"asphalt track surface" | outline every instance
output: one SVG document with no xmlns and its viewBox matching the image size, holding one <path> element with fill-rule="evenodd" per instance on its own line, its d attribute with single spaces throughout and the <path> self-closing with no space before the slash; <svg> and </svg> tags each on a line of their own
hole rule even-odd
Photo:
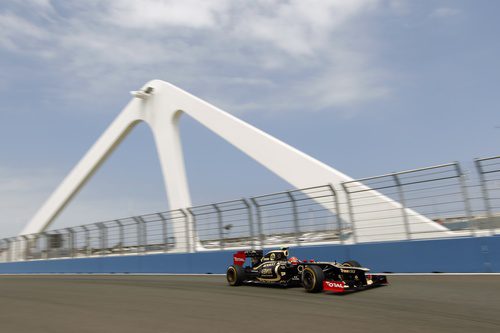
<svg viewBox="0 0 500 333">
<path fill-rule="evenodd" d="M 80 276 L 0 276 L 0 333 L 47 332 L 104 332 L 109 333 L 146 332 L 371 332 L 500 332 L 500 276 L 389 276 L 390 285 L 345 295 L 325 294 L 308 294 L 301 288 L 280 288 L 249 286 L 228 287 L 223 276 Z"/>
</svg>

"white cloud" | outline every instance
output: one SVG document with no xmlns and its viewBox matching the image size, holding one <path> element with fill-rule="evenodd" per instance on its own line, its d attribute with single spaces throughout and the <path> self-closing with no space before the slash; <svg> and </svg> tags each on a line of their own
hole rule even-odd
<svg viewBox="0 0 500 333">
<path fill-rule="evenodd" d="M 341 26 L 375 2 L 371 1 L 356 0 L 354 1 L 291 1 L 278 3 L 263 1 L 258 2 L 261 6 L 250 7 L 235 28 L 237 33 L 259 40 L 268 42 L 292 55 L 311 55 L 328 44 L 329 35 L 337 28 Z"/>
<path fill-rule="evenodd" d="M 445 18 L 455 16 L 460 14 L 462 12 L 459 10 L 454 8 L 444 7 L 434 9 L 429 16 L 433 18 Z"/>
<path fill-rule="evenodd" d="M 377 86 L 377 82 L 379 82 L 381 77 L 383 78 L 386 74 L 375 71 L 360 72 L 362 71 L 343 69 L 333 69 L 326 71 L 316 78 L 312 80 L 302 87 L 304 91 L 303 95 L 307 96 L 309 100 L 315 101 L 316 104 L 310 106 L 314 110 L 326 108 L 333 106 L 347 106 L 385 97 L 390 93 L 389 89 L 384 86 Z"/>
<path fill-rule="evenodd" d="M 169 0 L 164 1 L 158 0 L 144 0 L 140 1 L 132 0 L 121 0 L 117 1 L 109 2 L 108 10 L 105 14 L 104 18 L 117 25 L 128 28 L 143 29 L 159 29 L 170 26 L 197 28 L 211 28 L 218 24 L 218 16 L 227 13 L 230 4 L 229 0 L 209 1 L 185 0 L 181 1 Z"/>
<path fill-rule="evenodd" d="M 260 94 L 263 108 L 272 105 L 286 109 L 318 109 L 360 104 L 386 95 L 390 89 L 384 82 L 384 69 L 376 67 L 376 42 L 365 43 L 370 32 L 363 29 L 362 18 L 373 10 L 385 5 L 381 0 L 281 1 L 273 2 L 261 0 L 252 2 L 223 0 L 219 1 L 121 0 L 108 2 L 91 1 L 77 4 L 63 3 L 59 12 L 46 1 L 39 1 L 40 19 L 28 19 L 23 11 L 1 13 L 5 18 L 0 34 L 0 46 L 47 62 L 48 67 L 56 68 L 65 86 L 79 86 L 60 98 L 84 97 L 113 87 L 125 91 L 141 85 L 146 79 L 159 78 L 176 83 L 189 90 L 200 88 L 200 82 L 206 82 L 202 94 L 214 102 L 225 99 L 230 107 L 237 108 L 241 105 L 254 106 L 255 101 L 243 101 L 241 92 L 232 100 L 220 92 L 238 89 L 248 94 L 248 98 Z M 287 105 L 276 104 L 275 100 L 284 100 L 285 96 L 292 99 Z M 256 84 L 249 86 L 248 82 L 268 82 L 262 87 Z"/>
<path fill-rule="evenodd" d="M 45 31 L 25 19 L 11 13 L 0 13 L 0 45 L 11 50 L 17 50 L 30 48 L 29 44 L 34 41 L 45 39 L 47 35 Z"/>
<path fill-rule="evenodd" d="M 19 1 L 26 2 L 31 4 L 42 8 L 43 9 L 52 9 L 51 1 L 49 0 L 23 0 Z"/>
</svg>

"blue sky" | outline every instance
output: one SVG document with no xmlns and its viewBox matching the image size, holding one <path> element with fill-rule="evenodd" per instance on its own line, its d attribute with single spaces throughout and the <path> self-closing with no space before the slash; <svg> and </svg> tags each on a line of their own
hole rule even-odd
<svg viewBox="0 0 500 333">
<path fill-rule="evenodd" d="M 233 114 L 353 177 L 362 177 L 459 160 L 471 171 L 473 158 L 500 154 L 500 26 L 498 1 L 385 1 L 381 0 L 325 1 L 168 1 L 142 0 L 92 1 L 7 0 L 0 2 L 0 188 L 1 236 L 11 236 L 18 232 L 130 99 L 129 91 L 154 78 L 168 81 Z M 152 137 L 146 125 L 139 125 L 56 221 L 53 227 L 68 226 L 168 209 Z M 185 116 L 181 123 L 187 170 L 193 203 L 200 204 L 283 190 L 290 186 Z"/>
</svg>

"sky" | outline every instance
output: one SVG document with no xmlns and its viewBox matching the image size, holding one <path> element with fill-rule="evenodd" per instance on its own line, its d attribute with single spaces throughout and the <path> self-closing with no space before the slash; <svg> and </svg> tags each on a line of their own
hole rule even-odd
<svg viewBox="0 0 500 333">
<path fill-rule="evenodd" d="M 473 173 L 473 158 L 500 155 L 500 2 L 493 0 L 468 1 L 340 0 L 241 1 L 237 0 L 201 1 L 120 0 L 110 1 L 2 0 L 0 4 L 0 214 L 0 238 L 17 234 L 131 98 L 129 91 L 136 90 L 151 79 L 165 80 L 240 118 L 354 178 L 365 177 L 455 161 L 459 161 L 468 172 Z M 146 125 L 140 124 L 128 137 L 55 221 L 51 229 L 78 225 L 169 209 L 152 135 Z M 181 131 L 192 202 L 197 205 L 286 190 L 292 187 L 185 115 L 181 120 Z"/>
</svg>

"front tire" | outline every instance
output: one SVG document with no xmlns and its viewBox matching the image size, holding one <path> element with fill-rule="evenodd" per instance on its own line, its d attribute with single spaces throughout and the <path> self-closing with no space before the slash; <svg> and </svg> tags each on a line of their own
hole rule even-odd
<svg viewBox="0 0 500 333">
<path fill-rule="evenodd" d="M 227 270 L 226 277 L 229 285 L 232 286 L 238 286 L 242 284 L 246 278 L 245 276 L 245 272 L 243 268 L 243 267 L 236 265 L 231 265 Z"/>
<path fill-rule="evenodd" d="M 314 293 L 320 292 L 323 288 L 324 274 L 323 270 L 318 266 L 308 266 L 303 269 L 302 275 L 302 282 L 303 286 L 307 292 Z"/>
</svg>

